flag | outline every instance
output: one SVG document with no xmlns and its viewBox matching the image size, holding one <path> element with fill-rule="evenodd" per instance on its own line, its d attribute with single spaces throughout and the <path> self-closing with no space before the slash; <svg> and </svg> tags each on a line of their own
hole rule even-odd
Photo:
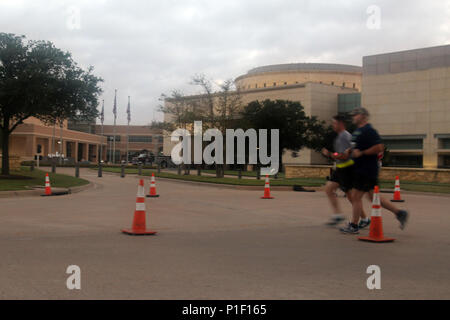
<svg viewBox="0 0 450 320">
<path fill-rule="evenodd" d="M 116 119 L 117 117 L 117 90 L 115 90 L 114 106 L 113 109 L 114 118 Z"/>
<path fill-rule="evenodd" d="M 128 124 L 131 120 L 131 116 L 130 103 L 130 97 L 129 95 L 128 100 L 127 114 Z"/>
<path fill-rule="evenodd" d="M 100 118 L 102 125 L 104 121 L 104 101 L 103 99 L 102 109 L 100 114 Z"/>
</svg>

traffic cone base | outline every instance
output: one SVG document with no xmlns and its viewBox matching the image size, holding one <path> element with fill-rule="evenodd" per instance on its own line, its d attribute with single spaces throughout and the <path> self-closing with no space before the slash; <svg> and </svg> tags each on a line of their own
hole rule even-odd
<svg viewBox="0 0 450 320">
<path fill-rule="evenodd" d="M 137 235 L 135 236 L 142 235 L 154 235 L 158 232 L 155 231 L 147 230 L 138 231 L 129 229 L 122 229 L 122 233 L 124 233 L 128 235 Z"/>
<path fill-rule="evenodd" d="M 263 199 L 273 199 L 275 198 L 270 196 L 268 197 L 264 196 L 260 198 Z"/>
<path fill-rule="evenodd" d="M 405 200 L 397 200 L 392 199 L 392 200 L 389 201 L 393 202 L 405 202 Z"/>
<path fill-rule="evenodd" d="M 159 195 L 149 195 L 151 194 L 145 196 L 148 198 L 157 198 L 161 196 Z"/>
<path fill-rule="evenodd" d="M 359 240 L 369 242 L 381 243 L 392 242 L 396 239 L 393 238 L 385 238 L 379 239 L 368 237 L 358 237 Z"/>
</svg>

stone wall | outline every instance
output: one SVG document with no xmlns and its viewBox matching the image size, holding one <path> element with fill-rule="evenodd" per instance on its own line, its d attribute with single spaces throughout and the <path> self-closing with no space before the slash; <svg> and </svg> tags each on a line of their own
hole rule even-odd
<svg viewBox="0 0 450 320">
<path fill-rule="evenodd" d="M 401 181 L 432 182 L 435 183 L 446 183 L 450 184 L 450 170 L 446 169 L 426 169 L 404 168 L 390 168 L 386 167 L 381 169 L 380 176 L 380 180 L 394 180 L 397 175 Z M 326 178 L 330 173 L 331 166 L 314 166 L 292 165 L 285 165 L 285 172 L 286 178 Z"/>
<path fill-rule="evenodd" d="M 10 166 L 10 170 L 12 171 L 20 169 L 20 166 L 21 160 L 20 156 L 14 155 L 10 155 L 9 158 Z M 2 166 L 2 156 L 0 153 L 0 169 Z"/>
</svg>

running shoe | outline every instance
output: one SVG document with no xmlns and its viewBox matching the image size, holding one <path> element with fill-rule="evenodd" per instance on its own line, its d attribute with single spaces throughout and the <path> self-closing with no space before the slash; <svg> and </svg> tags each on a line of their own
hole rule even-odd
<svg viewBox="0 0 450 320">
<path fill-rule="evenodd" d="M 370 218 L 365 218 L 367 219 L 361 219 L 358 226 L 359 229 L 363 229 L 369 226 L 371 222 Z"/>
<path fill-rule="evenodd" d="M 403 231 L 407 223 L 409 217 L 409 213 L 405 210 L 400 210 L 397 215 L 397 219 L 400 223 L 400 229 Z"/>
<path fill-rule="evenodd" d="M 358 227 L 354 227 L 351 223 L 348 223 L 346 227 L 340 228 L 340 230 L 342 233 L 351 234 L 359 234 L 359 230 Z"/>
<path fill-rule="evenodd" d="M 345 216 L 336 214 L 337 215 L 333 215 L 330 219 L 326 224 L 326 225 L 331 226 L 335 226 L 339 224 L 340 223 L 346 219 L 343 217 Z"/>
</svg>

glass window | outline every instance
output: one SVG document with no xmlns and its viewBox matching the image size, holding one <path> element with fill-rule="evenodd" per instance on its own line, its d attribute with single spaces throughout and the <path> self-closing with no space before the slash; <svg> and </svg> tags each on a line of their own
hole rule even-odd
<svg viewBox="0 0 450 320">
<path fill-rule="evenodd" d="M 395 140 L 387 139 L 383 141 L 388 150 L 412 150 L 423 149 L 423 139 L 401 139 Z"/>
<path fill-rule="evenodd" d="M 442 158 L 442 162 L 441 160 L 442 165 L 439 167 L 444 168 L 450 168 L 450 155 L 444 155 L 440 157 Z"/>
<path fill-rule="evenodd" d="M 441 140 L 441 149 L 450 149 L 450 138 L 444 138 L 439 140 Z"/>
<path fill-rule="evenodd" d="M 421 155 L 391 155 L 384 161 L 383 162 L 383 166 L 390 167 L 414 167 L 419 168 L 423 167 L 423 156 Z"/>
<path fill-rule="evenodd" d="M 129 142 L 140 143 L 151 143 L 152 141 L 152 136 L 129 136 Z"/>
<path fill-rule="evenodd" d="M 108 141 L 112 141 L 114 140 L 114 136 L 110 135 L 107 136 Z M 121 136 L 116 136 L 115 140 L 116 142 L 120 142 L 121 140 Z"/>
</svg>

